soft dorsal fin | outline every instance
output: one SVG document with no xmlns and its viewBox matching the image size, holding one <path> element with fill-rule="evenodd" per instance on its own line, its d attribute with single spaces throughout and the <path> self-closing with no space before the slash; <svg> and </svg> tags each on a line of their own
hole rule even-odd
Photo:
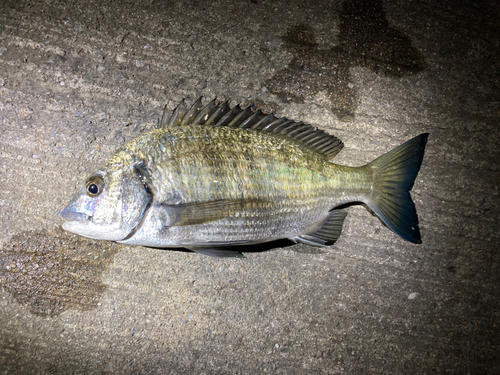
<svg viewBox="0 0 500 375">
<path fill-rule="evenodd" d="M 273 114 L 267 115 L 260 110 L 254 111 L 252 106 L 242 109 L 238 104 L 231 109 L 228 101 L 221 103 L 217 103 L 215 99 L 206 105 L 202 104 L 201 96 L 189 109 L 183 99 L 167 121 L 167 109 L 165 108 L 162 118 L 158 123 L 158 127 L 167 127 L 191 125 L 200 125 L 223 126 L 237 128 L 244 128 L 267 133 L 278 134 L 292 139 L 304 145 L 318 153 L 327 159 L 333 158 L 343 147 L 343 143 L 337 138 L 321 130 L 302 122 L 296 122 L 283 117 L 278 119 Z"/>
</svg>

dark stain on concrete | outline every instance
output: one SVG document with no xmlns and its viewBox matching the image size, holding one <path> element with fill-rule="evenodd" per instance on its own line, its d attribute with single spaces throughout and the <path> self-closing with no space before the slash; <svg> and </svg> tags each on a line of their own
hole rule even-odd
<svg viewBox="0 0 500 375">
<path fill-rule="evenodd" d="M 340 9 L 339 45 L 327 50 L 320 49 L 313 30 L 310 26 L 303 24 L 296 25 L 289 29 L 282 38 L 286 49 L 294 55 L 290 64 L 264 83 L 269 91 L 277 95 L 284 101 L 291 101 L 301 103 L 306 99 L 311 100 L 316 93 L 324 90 L 330 98 L 333 112 L 343 121 L 350 121 L 354 119 L 354 113 L 357 107 L 357 88 L 352 84 L 349 69 L 355 66 L 363 66 L 375 72 L 396 78 L 422 71 L 426 65 L 421 53 L 413 47 L 409 38 L 388 24 L 381 0 L 345 0 Z"/>
<path fill-rule="evenodd" d="M 0 251 L 0 282 L 4 289 L 13 294 L 18 302 L 35 314 L 45 316 L 57 315 L 68 309 L 89 310 L 96 308 L 101 297 L 106 288 L 101 279 L 101 275 L 112 261 L 115 254 L 119 249 L 119 245 L 113 242 L 101 241 L 96 241 L 70 234 L 61 230 L 53 231 L 24 232 L 13 237 Z"/>
</svg>

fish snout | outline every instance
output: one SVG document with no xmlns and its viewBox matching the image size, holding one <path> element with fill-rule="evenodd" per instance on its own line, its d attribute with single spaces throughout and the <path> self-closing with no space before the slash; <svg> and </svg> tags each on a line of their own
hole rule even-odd
<svg viewBox="0 0 500 375">
<path fill-rule="evenodd" d="M 81 222 L 89 220 L 91 217 L 88 215 L 84 213 L 73 211 L 70 209 L 66 208 L 62 209 L 60 213 L 59 214 L 60 217 L 66 220 L 73 221 L 77 221 Z"/>
</svg>

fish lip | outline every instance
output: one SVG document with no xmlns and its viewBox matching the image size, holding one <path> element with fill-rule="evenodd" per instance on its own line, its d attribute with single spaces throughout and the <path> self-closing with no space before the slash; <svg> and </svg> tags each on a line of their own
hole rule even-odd
<svg viewBox="0 0 500 375">
<path fill-rule="evenodd" d="M 59 214 L 60 217 L 66 220 L 73 221 L 83 222 L 91 219 L 91 216 L 87 215 L 87 214 L 66 209 L 65 207 Z"/>
</svg>

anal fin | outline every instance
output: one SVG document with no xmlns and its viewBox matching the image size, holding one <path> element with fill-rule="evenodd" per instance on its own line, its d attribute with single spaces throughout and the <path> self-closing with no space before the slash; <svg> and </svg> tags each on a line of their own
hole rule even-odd
<svg viewBox="0 0 500 375">
<path fill-rule="evenodd" d="M 291 240 L 303 243 L 308 245 L 321 247 L 332 245 L 340 236 L 344 220 L 347 215 L 347 212 L 339 210 L 332 210 L 324 220 L 317 225 L 314 231 L 292 238 Z"/>
</svg>

